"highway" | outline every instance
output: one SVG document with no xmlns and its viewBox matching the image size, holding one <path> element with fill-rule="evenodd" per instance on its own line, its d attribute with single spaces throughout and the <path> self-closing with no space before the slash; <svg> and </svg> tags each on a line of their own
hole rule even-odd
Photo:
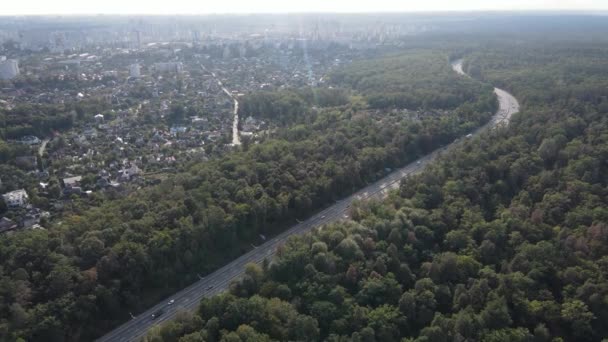
<svg viewBox="0 0 608 342">
<path fill-rule="evenodd" d="M 356 200 L 364 200 L 384 197 L 389 191 L 398 187 L 401 179 L 419 172 L 440 155 L 458 144 L 458 140 L 453 143 L 437 150 L 419 159 L 400 169 L 394 171 L 378 181 L 369 185 L 353 194 L 294 226 L 241 256 L 219 269 L 161 302 L 97 340 L 101 342 L 117 342 L 136 341 L 140 338 L 152 327 L 175 317 L 176 313 L 181 310 L 195 310 L 202 298 L 212 296 L 227 290 L 231 281 L 239 277 L 244 271 L 246 263 L 262 263 L 264 259 L 273 257 L 277 247 L 285 242 L 290 235 L 307 233 L 315 228 L 347 217 L 351 203 Z M 519 111 L 519 105 L 516 99 L 506 91 L 494 88 L 499 102 L 499 109 L 488 123 L 470 134 L 477 134 L 484 130 L 508 123 L 511 115 Z M 460 74 L 466 76 L 462 71 L 462 60 L 452 62 L 452 68 Z M 154 319 L 151 315 L 163 308 L 165 313 Z M 174 300 L 173 304 L 168 304 L 169 300 Z"/>
<path fill-rule="evenodd" d="M 516 98 L 506 91 L 498 88 L 494 88 L 494 92 L 498 98 L 499 104 L 499 108 L 497 112 L 487 124 L 479 128 L 476 132 L 486 129 L 489 127 L 495 127 L 499 125 L 508 123 L 512 115 L 520 111 L 520 106 Z M 459 59 L 451 62 L 452 68 L 456 73 L 465 77 L 470 77 L 463 71 L 463 59 Z"/>
</svg>

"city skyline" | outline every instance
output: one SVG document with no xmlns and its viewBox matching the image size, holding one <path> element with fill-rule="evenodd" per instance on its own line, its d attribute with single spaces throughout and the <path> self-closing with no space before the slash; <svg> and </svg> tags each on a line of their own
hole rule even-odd
<svg viewBox="0 0 608 342">
<path fill-rule="evenodd" d="M 6 3 L 0 11 L 0 15 L 53 15 L 108 14 L 128 15 L 141 14 L 159 15 L 168 14 L 236 14 L 259 13 L 303 13 L 307 12 L 336 13 L 395 12 L 429 12 L 488 11 L 524 11 L 545 10 L 570 11 L 574 10 L 585 11 L 603 11 L 608 10 L 608 3 L 600 0 L 585 0 L 581 1 L 567 0 L 495 1 L 491 2 L 479 0 L 464 0 L 457 3 L 445 0 L 411 1 L 396 2 L 391 0 L 365 1 L 349 1 L 341 0 L 329 2 L 318 0 L 312 0 L 304 2 L 287 2 L 276 0 L 264 0 L 253 3 L 248 1 L 238 0 L 227 3 L 220 2 L 202 3 L 191 0 L 178 0 L 167 3 L 150 3 L 142 1 L 123 2 L 116 0 L 110 0 L 98 3 L 69 0 L 58 0 L 53 2 L 43 3 L 32 0 Z"/>
</svg>

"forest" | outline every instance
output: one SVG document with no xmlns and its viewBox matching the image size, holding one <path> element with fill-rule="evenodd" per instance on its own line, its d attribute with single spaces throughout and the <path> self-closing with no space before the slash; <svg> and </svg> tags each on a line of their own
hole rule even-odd
<svg viewBox="0 0 608 342">
<path fill-rule="evenodd" d="M 55 131 L 64 131 L 72 127 L 75 122 L 84 120 L 85 113 L 100 113 L 104 111 L 108 108 L 107 104 L 100 100 L 96 99 L 76 103 L 60 104 L 39 104 L 35 105 L 27 104 L 21 104 L 9 109 L 0 109 L 0 120 L 3 124 L 0 130 L 0 137 L 6 140 L 11 139 L 16 139 L 25 135 L 36 135 L 40 137 L 44 137 Z"/>
<path fill-rule="evenodd" d="M 495 42 L 470 44 L 476 48 L 458 54 L 466 59 L 466 69 L 476 77 L 508 89 L 521 101 L 523 111 L 514 117 L 509 125 L 464 142 L 421 174 L 403 181 L 399 189 L 383 201 L 357 203 L 351 210 L 352 219 L 330 225 L 311 234 L 294 237 L 279 249 L 276 258 L 261 265 L 250 264 L 241 280 L 232 284 L 229 292 L 202 301 L 196 313 L 183 313 L 176 319 L 150 332 L 145 341 L 304 341 L 606 341 L 608 314 L 608 122 L 606 103 L 608 96 L 608 43 L 564 41 L 546 43 L 520 40 L 511 44 Z"/>
<path fill-rule="evenodd" d="M 281 231 L 296 221 L 379 178 L 393 168 L 399 167 L 469 132 L 487 121 L 496 105 L 491 86 L 468 80 L 439 85 L 408 68 L 423 68 L 437 80 L 454 77 L 443 52 L 428 52 L 413 51 L 390 57 L 393 62 L 423 53 L 417 64 L 402 63 L 399 70 L 408 76 L 408 84 L 437 98 L 440 93 L 451 87 L 454 94 L 465 93 L 474 95 L 457 97 L 441 115 L 421 115 L 416 119 L 374 110 L 359 90 L 345 83 L 337 90 L 287 90 L 275 93 L 252 96 L 244 110 L 252 116 L 284 118 L 284 128 L 258 144 L 244 144 L 242 150 L 208 162 L 195 164 L 158 185 L 135 192 L 122 199 L 92 196 L 93 208 L 74 201 L 66 213 L 46 230 L 29 230 L 0 238 L 0 340 L 19 341 L 85 341 L 94 339 L 128 318 L 128 311 L 138 312 L 197 279 L 197 273 L 207 274 L 248 250 L 252 243 L 259 243 L 259 234 L 270 236 Z M 367 61 L 366 69 L 386 70 L 384 58 Z M 445 109 L 445 103 L 426 99 L 424 110 L 432 112 L 434 107 Z M 393 104 L 393 109 L 400 108 L 401 104 Z M 382 87 L 381 81 L 374 86 Z"/>
<path fill-rule="evenodd" d="M 300 124 L 311 123 L 315 118 L 312 106 L 325 107 L 334 107 L 347 105 L 349 101 L 348 95 L 344 89 L 338 89 L 321 88 L 317 89 L 292 89 L 272 92 L 266 91 L 251 94 L 243 98 L 239 103 L 239 116 L 245 118 L 249 116 L 261 119 L 269 119 L 282 126 L 288 126 L 298 123 Z"/>
<path fill-rule="evenodd" d="M 451 71 L 449 61 L 445 55 L 426 50 L 413 50 L 405 56 L 398 54 L 384 57 L 377 61 L 363 60 L 355 62 L 331 74 L 330 78 L 333 83 L 340 85 L 345 85 L 364 95 L 371 108 L 381 109 L 390 108 L 401 108 L 416 109 L 420 108 L 453 109 L 459 106 L 464 102 L 476 103 L 480 106 L 473 109 L 479 112 L 493 111 L 492 103 L 487 101 L 477 101 L 487 93 L 483 90 L 484 84 L 465 78 L 460 77 Z M 433 69 L 429 71 L 428 64 L 433 64 Z M 382 68 L 377 67 L 382 64 Z"/>
</svg>

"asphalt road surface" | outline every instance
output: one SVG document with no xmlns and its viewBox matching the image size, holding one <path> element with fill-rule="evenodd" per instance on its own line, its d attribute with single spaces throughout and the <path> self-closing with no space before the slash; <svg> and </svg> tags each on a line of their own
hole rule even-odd
<svg viewBox="0 0 608 342">
<path fill-rule="evenodd" d="M 239 117 L 238 115 L 239 103 L 237 99 L 224 85 L 217 77 L 215 73 L 211 71 L 209 71 L 213 77 L 213 78 L 217 80 L 217 83 L 225 94 L 231 98 L 234 102 L 234 111 L 233 109 L 234 116 L 232 130 L 233 132 L 232 145 L 241 145 L 239 129 L 238 130 Z M 202 70 L 208 71 L 205 67 L 201 64 Z"/>
<path fill-rule="evenodd" d="M 453 143 L 417 160 L 402 168 L 394 171 L 382 179 L 363 188 L 347 198 L 340 201 L 260 245 L 226 265 L 186 288 L 178 292 L 144 312 L 99 339 L 98 342 L 117 342 L 136 341 L 144 335 L 152 327 L 175 317 L 177 312 L 183 310 L 195 310 L 202 298 L 212 296 L 227 290 L 230 283 L 244 272 L 245 265 L 249 263 L 262 263 L 264 259 L 272 258 L 278 246 L 284 243 L 289 236 L 296 234 L 302 234 L 322 225 L 330 223 L 347 217 L 351 203 L 356 200 L 363 200 L 383 197 L 391 190 L 398 187 L 401 179 L 424 170 L 425 166 L 447 150 L 458 144 L 458 140 Z M 484 130 L 489 129 L 508 122 L 512 114 L 519 112 L 519 105 L 516 99 L 506 91 L 494 88 L 499 102 L 499 110 L 487 124 L 470 133 L 474 135 Z M 462 60 L 452 62 L 452 68 L 460 74 L 465 75 L 462 70 Z M 164 314 L 152 319 L 153 314 L 163 308 Z M 173 304 L 167 304 L 173 299 Z"/>
</svg>

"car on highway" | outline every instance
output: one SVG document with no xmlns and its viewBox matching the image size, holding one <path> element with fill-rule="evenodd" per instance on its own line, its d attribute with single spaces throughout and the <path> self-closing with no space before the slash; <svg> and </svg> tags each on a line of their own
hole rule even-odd
<svg viewBox="0 0 608 342">
<path fill-rule="evenodd" d="M 323 215 L 322 214 L 321 219 L 323 219 L 327 216 Z"/>
<path fill-rule="evenodd" d="M 164 308 L 163 310 L 162 308 L 158 310 L 151 315 L 152 319 L 156 319 L 157 318 L 163 314 L 164 314 Z"/>
<path fill-rule="evenodd" d="M 208 285 L 207 290 L 209 290 L 213 289 L 214 286 L 209 286 Z"/>
<path fill-rule="evenodd" d="M 420 165 L 421 163 L 421 161 L 417 161 L 417 164 Z"/>
<path fill-rule="evenodd" d="M 174 304 L 175 300 L 173 299 L 171 299 L 167 304 L 167 305 L 171 305 Z"/>
</svg>

